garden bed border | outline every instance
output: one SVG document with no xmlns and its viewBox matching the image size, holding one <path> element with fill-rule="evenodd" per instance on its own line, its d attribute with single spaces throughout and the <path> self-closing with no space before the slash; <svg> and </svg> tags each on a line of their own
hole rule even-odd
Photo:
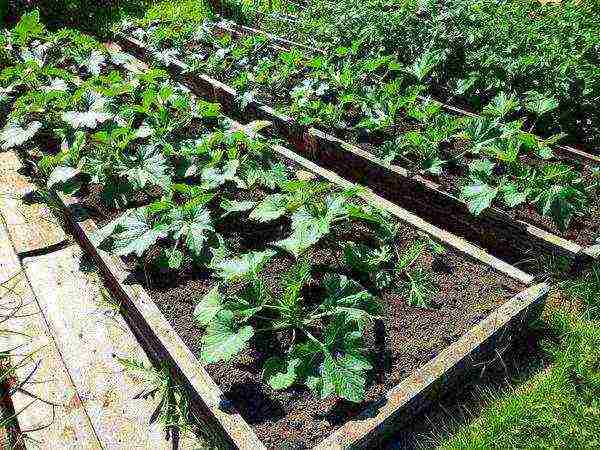
<svg viewBox="0 0 600 450">
<path fill-rule="evenodd" d="M 392 214 L 421 229 L 460 251 L 485 263 L 522 282 L 527 287 L 498 308 L 438 355 L 405 379 L 378 402 L 379 408 L 365 410 L 360 416 L 333 432 L 314 448 L 320 450 L 364 447 L 384 439 L 392 427 L 400 421 L 405 421 L 429 405 L 432 398 L 443 392 L 459 380 L 459 375 L 478 367 L 501 345 L 506 345 L 526 329 L 527 324 L 539 315 L 547 297 L 549 286 L 544 283 L 533 285 L 534 278 L 487 254 L 461 239 L 427 224 L 417 217 L 382 199 L 379 205 L 389 209 Z M 192 412 L 222 433 L 227 445 L 239 449 L 266 449 L 252 428 L 236 411 L 223 407 L 223 393 L 195 356 L 176 333 L 146 292 L 144 288 L 132 281 L 131 274 L 120 259 L 98 248 L 94 241 L 95 223 L 82 208 L 76 198 L 59 193 L 58 197 L 66 216 L 81 244 L 98 265 L 112 293 L 120 303 L 124 318 L 142 345 L 154 360 L 169 362 L 190 396 Z M 319 169 L 317 173 L 345 186 L 351 183 L 282 147 L 276 147 L 276 151 L 283 156 L 292 158 L 308 170 Z M 378 201 L 379 197 L 367 191 L 363 197 L 369 201 Z"/>
<path fill-rule="evenodd" d="M 491 207 L 483 211 L 480 216 L 473 216 L 469 211 L 466 203 L 443 189 L 436 183 L 426 179 L 398 165 L 387 165 L 379 158 L 360 148 L 313 127 L 299 124 L 291 117 L 279 113 L 269 106 L 252 100 L 246 108 L 241 108 L 239 97 L 235 89 L 205 74 L 194 75 L 187 72 L 187 65 L 175 59 L 169 66 L 170 72 L 196 94 L 221 104 L 223 112 L 241 119 L 264 120 L 271 122 L 278 135 L 287 139 L 298 152 L 325 167 L 335 167 L 337 173 L 351 181 L 373 187 L 375 180 L 381 187 L 374 190 L 388 200 L 398 203 L 433 222 L 436 217 L 450 217 L 456 226 L 468 231 L 469 238 L 490 249 L 502 249 L 511 248 L 514 253 L 526 253 L 533 250 L 537 253 L 547 253 L 565 256 L 574 261 L 576 266 L 581 267 L 600 258 L 600 243 L 585 247 L 544 230 L 527 222 L 515 219 L 500 208 Z M 143 61 L 151 60 L 151 52 L 137 39 L 120 34 L 119 45 Z"/>
</svg>

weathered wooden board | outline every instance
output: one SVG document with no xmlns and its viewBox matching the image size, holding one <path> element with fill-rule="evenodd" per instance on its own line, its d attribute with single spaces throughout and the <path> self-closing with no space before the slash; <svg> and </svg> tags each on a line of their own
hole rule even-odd
<svg viewBox="0 0 600 450">
<path fill-rule="evenodd" d="M 57 245 L 65 241 L 66 236 L 57 217 L 56 218 L 44 203 L 27 200 L 29 194 L 35 191 L 35 186 L 21 172 L 23 167 L 17 155 L 10 152 L 0 152 L 0 214 L 3 218 L 17 254 L 36 251 L 49 246 Z"/>
<path fill-rule="evenodd" d="M 22 434 L 23 443 L 27 448 L 96 449 L 101 448 L 79 396 L 74 387 L 53 339 L 49 334 L 46 322 L 11 243 L 6 228 L 0 223 L 0 313 L 4 317 L 11 315 L 2 325 L 3 332 L 0 332 L 0 351 L 7 351 L 13 349 L 11 360 L 16 380 L 28 380 L 23 387 L 26 392 L 17 392 L 11 397 Z"/>
<path fill-rule="evenodd" d="M 111 449 L 128 448 L 133 444 L 138 448 L 167 449 L 170 445 L 163 439 L 163 433 L 157 425 L 149 426 L 149 419 L 155 406 L 153 402 L 133 397 L 144 388 L 139 375 L 125 371 L 116 358 L 131 358 L 148 365 L 148 360 L 140 345 L 116 308 L 104 300 L 101 294 L 102 283 L 84 257 L 84 252 L 77 246 L 71 246 L 51 254 L 23 259 L 25 271 L 47 321 L 50 332 L 55 340 L 79 396 L 70 401 L 71 407 L 84 408 L 102 447 Z"/>
</svg>

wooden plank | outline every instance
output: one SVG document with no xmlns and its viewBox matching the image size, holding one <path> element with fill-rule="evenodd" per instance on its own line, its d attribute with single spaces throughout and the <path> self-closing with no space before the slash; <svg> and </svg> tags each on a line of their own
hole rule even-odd
<svg viewBox="0 0 600 450">
<path fill-rule="evenodd" d="M 15 371 L 16 381 L 28 380 L 23 387 L 26 392 L 16 392 L 12 397 L 14 408 L 18 415 L 18 421 L 25 446 L 29 448 L 99 449 L 100 445 L 86 413 L 82 406 L 81 400 L 73 385 L 56 346 L 48 331 L 45 320 L 10 241 L 6 228 L 0 223 L 0 306 L 2 317 L 11 316 L 1 325 L 4 332 L 0 334 L 0 351 L 12 351 L 11 364 Z"/>
<path fill-rule="evenodd" d="M 160 428 L 148 424 L 154 405 L 148 401 L 133 397 L 142 390 L 142 380 L 138 378 L 139 374 L 126 372 L 116 358 L 132 358 L 146 364 L 149 360 L 117 310 L 103 301 L 100 291 L 102 283 L 91 267 L 85 266 L 84 253 L 79 247 L 71 246 L 51 254 L 24 259 L 23 264 L 30 283 L 44 313 L 51 333 L 58 347 L 80 397 L 80 403 L 87 413 L 103 448 L 126 448 L 134 443 L 139 448 L 166 449 L 170 446 L 164 439 Z"/>
<path fill-rule="evenodd" d="M 16 252 L 21 253 L 36 251 L 51 246 L 57 245 L 65 241 L 66 235 L 59 221 L 44 203 L 26 201 L 24 197 L 36 190 L 35 186 L 20 172 L 23 167 L 16 153 L 10 152 L 0 152 L 0 214 L 3 218 Z"/>
<path fill-rule="evenodd" d="M 538 315 L 546 299 L 549 289 L 547 284 L 543 283 L 533 286 L 518 294 L 491 314 L 436 357 L 416 371 L 387 393 L 385 402 L 373 408 L 369 408 L 352 420 L 347 422 L 314 448 L 318 450 L 332 450 L 366 448 L 373 448 L 399 425 L 406 422 L 430 404 L 432 395 L 439 397 L 440 393 L 448 390 L 458 383 L 461 375 L 475 367 L 481 356 L 488 354 L 501 343 L 505 344 L 521 332 L 532 318 Z"/>
</svg>

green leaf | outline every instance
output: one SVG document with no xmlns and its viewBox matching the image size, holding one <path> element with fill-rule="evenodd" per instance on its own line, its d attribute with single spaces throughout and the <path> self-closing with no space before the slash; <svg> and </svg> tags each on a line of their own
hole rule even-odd
<svg viewBox="0 0 600 450">
<path fill-rule="evenodd" d="M 519 205 L 524 203 L 527 199 L 527 193 L 519 191 L 517 186 L 513 183 L 507 183 L 502 186 L 501 189 L 504 202 L 511 208 L 513 208 Z"/>
<path fill-rule="evenodd" d="M 205 209 L 197 209 L 193 214 L 193 219 L 187 226 L 185 243 L 188 249 L 196 256 L 200 255 L 208 238 L 207 232 L 214 232 L 209 210 Z"/>
<path fill-rule="evenodd" d="M 478 183 L 465 186 L 462 188 L 461 193 L 462 197 L 467 201 L 469 211 L 474 215 L 479 215 L 481 212 L 490 207 L 493 201 L 498 194 L 498 188 L 493 188 L 485 183 L 476 182 Z"/>
<path fill-rule="evenodd" d="M 271 357 L 265 361 L 263 372 L 263 378 L 273 389 L 278 390 L 286 389 L 290 387 L 295 383 L 297 378 L 296 371 L 302 363 L 301 359 L 297 358 L 289 358 L 285 359 L 278 357 Z"/>
<path fill-rule="evenodd" d="M 23 128 L 14 123 L 9 123 L 0 133 L 1 148 L 4 150 L 19 146 L 30 140 L 41 129 L 42 125 L 40 122 L 35 121 Z"/>
<path fill-rule="evenodd" d="M 223 361 L 228 361 L 243 350 L 254 335 L 254 329 L 248 325 L 238 328 L 235 326 L 240 324 L 235 319 L 234 315 L 231 311 L 225 310 L 218 312 L 214 319 L 207 328 L 205 334 L 200 341 L 202 347 L 200 356 L 203 362 L 208 364 Z"/>
<path fill-rule="evenodd" d="M 551 216 L 558 228 L 562 231 L 567 230 L 571 220 L 578 210 L 581 210 L 584 203 L 585 194 L 575 188 L 568 186 L 555 185 L 546 188 L 539 195 L 537 203 L 543 215 Z"/>
<path fill-rule="evenodd" d="M 526 98 L 525 103 L 525 108 L 529 111 L 539 116 L 541 116 L 558 108 L 559 107 L 559 103 L 557 99 L 553 97 L 546 97 L 542 94 L 534 91 L 529 91 Z"/>
<path fill-rule="evenodd" d="M 32 11 L 23 15 L 18 23 L 13 29 L 13 33 L 17 41 L 21 45 L 23 45 L 39 36 L 44 32 L 44 28 L 40 21 L 39 11 L 35 9 Z"/>
<path fill-rule="evenodd" d="M 494 163 L 487 159 L 481 159 L 473 161 L 469 165 L 469 173 L 471 177 L 475 179 L 484 181 L 492 176 L 495 165 Z"/>
<path fill-rule="evenodd" d="M 413 306 L 421 307 L 425 308 L 430 306 L 431 300 L 437 291 L 437 287 L 433 281 L 431 275 L 423 269 L 415 269 L 405 272 L 408 279 L 400 285 L 401 290 L 405 292 L 408 297 L 408 303 Z"/>
<path fill-rule="evenodd" d="M 122 218 L 119 222 L 117 228 L 123 230 L 114 235 L 114 254 L 125 256 L 134 253 L 139 257 L 160 239 L 166 237 L 166 231 L 164 227 L 160 226 L 153 227 L 149 221 L 145 208 L 139 208 Z"/>
<path fill-rule="evenodd" d="M 416 261 L 420 256 L 427 246 L 426 242 L 418 240 L 413 242 L 399 259 L 395 269 L 398 271 L 403 271 L 409 269 Z"/>
<path fill-rule="evenodd" d="M 261 222 L 268 222 L 277 219 L 285 214 L 288 206 L 288 201 L 285 195 L 281 194 L 272 194 L 263 199 L 250 214 L 248 218 Z"/>
<path fill-rule="evenodd" d="M 106 111 L 107 103 L 107 99 L 96 93 L 92 92 L 87 92 L 84 97 L 88 107 L 88 111 L 67 111 L 62 114 L 62 119 L 74 128 L 82 128 L 95 129 L 100 124 L 105 122 L 114 116 Z"/>
<path fill-rule="evenodd" d="M 281 247 L 295 256 L 298 257 L 318 241 L 329 232 L 329 217 L 316 217 L 310 213 L 304 206 L 293 214 L 292 219 L 292 235 L 285 239 L 274 243 L 274 245 Z"/>
<path fill-rule="evenodd" d="M 323 384 L 333 386 L 334 392 L 340 397 L 349 401 L 358 403 L 363 401 L 365 393 L 366 379 L 365 371 L 372 368 L 366 359 L 359 355 L 346 354 L 340 357 L 336 357 L 326 353 L 322 372 Z"/>
<path fill-rule="evenodd" d="M 230 214 L 240 212 L 244 212 L 249 210 L 253 208 L 258 204 L 254 201 L 241 201 L 231 200 L 224 198 L 221 200 L 220 207 L 226 212 L 220 217 L 223 218 Z"/>
<path fill-rule="evenodd" d="M 199 322 L 203 326 L 208 326 L 223 308 L 223 303 L 221 294 L 217 285 L 207 293 L 204 296 L 195 308 L 193 315 L 195 320 Z"/>
<path fill-rule="evenodd" d="M 169 269 L 176 270 L 180 268 L 183 262 L 183 254 L 180 250 L 176 249 L 173 249 L 169 254 L 168 261 L 168 265 Z"/>
<path fill-rule="evenodd" d="M 226 162 L 223 168 L 215 167 L 207 167 L 203 169 L 201 176 L 203 183 L 205 189 L 209 190 L 214 189 L 230 181 L 234 182 L 239 188 L 243 189 L 247 188 L 245 184 L 241 179 L 236 176 L 239 165 L 239 160 L 231 160 Z"/>
<path fill-rule="evenodd" d="M 55 168 L 48 178 L 47 185 L 49 188 L 53 188 L 56 185 L 61 185 L 66 183 L 74 179 L 80 172 L 78 169 L 72 167 L 64 166 L 60 166 Z"/>
<path fill-rule="evenodd" d="M 261 252 L 253 252 L 244 254 L 236 258 L 219 260 L 215 262 L 212 268 L 217 272 L 217 276 L 227 282 L 232 282 L 255 279 L 264 266 L 276 253 L 272 250 L 266 250 Z"/>
<path fill-rule="evenodd" d="M 327 274 L 324 280 L 324 285 L 327 292 L 327 296 L 323 304 L 323 309 L 342 314 L 346 321 L 352 321 L 363 324 L 365 320 L 374 315 L 381 313 L 382 309 L 376 298 L 367 291 L 357 282 L 343 275 L 335 274 Z"/>
<path fill-rule="evenodd" d="M 149 184 L 161 187 L 166 190 L 170 190 L 171 181 L 166 160 L 160 150 L 152 145 L 139 147 L 135 156 L 127 165 L 129 166 L 123 173 L 134 186 L 137 189 L 143 189 Z"/>
</svg>

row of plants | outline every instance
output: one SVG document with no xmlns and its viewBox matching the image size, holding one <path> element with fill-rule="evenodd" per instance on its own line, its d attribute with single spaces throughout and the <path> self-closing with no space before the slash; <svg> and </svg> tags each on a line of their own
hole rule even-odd
<svg viewBox="0 0 600 450">
<path fill-rule="evenodd" d="M 13 30 L 2 35 L 2 58 L 9 64 L 0 74 L 4 106 L 11 110 L 0 136 L 3 150 L 16 149 L 31 163 L 33 172 L 51 188 L 78 196 L 103 226 L 96 235 L 97 242 L 153 279 L 175 278 L 181 284 L 185 272 L 203 273 L 211 282 L 211 289 L 200 296 L 194 316 L 203 331 L 200 358 L 206 363 L 227 362 L 259 340 L 274 339 L 284 343 L 285 350 L 265 360 L 262 377 L 274 390 L 304 384 L 322 398 L 333 395 L 356 403 L 363 399 L 372 358 L 363 342 L 371 324 L 385 311 L 378 297 L 396 295 L 415 307 L 434 307 L 439 295 L 430 263 L 446 249 L 426 237 L 407 238 L 398 233 L 399 226 L 387 213 L 359 199 L 360 188 L 342 190 L 319 179 L 298 179 L 296 166 L 275 156 L 269 142 L 253 134 L 265 124 L 253 123 L 238 129 L 220 114 L 219 106 L 196 98 L 182 87 L 172 82 L 163 70 L 138 68 L 128 56 L 98 44 L 93 39 L 71 31 L 47 32 L 35 12 L 25 16 Z M 334 250 L 343 259 L 342 269 L 311 263 L 317 254 Z M 240 225 L 251 229 L 251 243 L 242 245 L 232 239 Z"/>
<path fill-rule="evenodd" d="M 461 117 L 444 112 L 440 103 L 419 97 L 426 89 L 425 82 L 440 61 L 426 54 L 407 67 L 393 55 L 382 53 L 363 56 L 360 44 L 337 48 L 329 54 L 313 54 L 294 48 L 289 51 L 275 48 L 267 36 L 255 35 L 237 37 L 224 31 L 219 24 L 209 20 L 199 22 L 163 21 L 125 22 L 122 27 L 152 49 L 159 64 L 167 67 L 173 59 L 183 60 L 192 72 L 207 73 L 239 90 L 241 108 L 255 100 L 273 105 L 306 125 L 320 125 L 376 154 L 388 163 L 397 163 L 436 181 L 449 191 L 465 200 L 473 214 L 477 215 L 492 205 L 501 205 L 519 218 L 532 221 L 550 231 L 576 239 L 578 230 L 591 227 L 591 232 L 581 238 L 582 243 L 591 244 L 595 238 L 594 218 L 597 214 L 600 173 L 597 168 L 555 156 L 553 148 L 563 135 L 541 138 L 533 133 L 534 124 L 559 107 L 557 101 L 531 92 L 525 104 L 530 116 L 528 121 L 512 117 L 521 105 L 516 97 L 500 93 L 484 106 L 481 117 Z"/>
<path fill-rule="evenodd" d="M 600 78 L 598 54 L 600 42 L 597 25 L 600 21 L 598 0 L 549 2 L 513 0 L 498 2 L 492 0 L 408 1 L 390 1 L 372 0 L 358 3 L 351 1 L 310 0 L 302 7 L 293 23 L 270 16 L 261 17 L 260 27 L 331 52 L 340 47 L 357 46 L 364 57 L 381 53 L 395 56 L 405 66 L 424 57 L 436 62 L 436 66 L 427 77 L 426 83 L 430 92 L 451 102 L 457 102 L 481 112 L 490 99 L 502 92 L 513 95 L 524 105 L 532 94 L 554 99 L 558 107 L 536 123 L 536 130 L 546 136 L 560 132 L 568 133 L 568 142 L 582 144 L 591 151 L 600 150 L 600 118 L 596 105 L 600 92 Z M 528 117 L 524 108 L 514 115 Z"/>
</svg>

